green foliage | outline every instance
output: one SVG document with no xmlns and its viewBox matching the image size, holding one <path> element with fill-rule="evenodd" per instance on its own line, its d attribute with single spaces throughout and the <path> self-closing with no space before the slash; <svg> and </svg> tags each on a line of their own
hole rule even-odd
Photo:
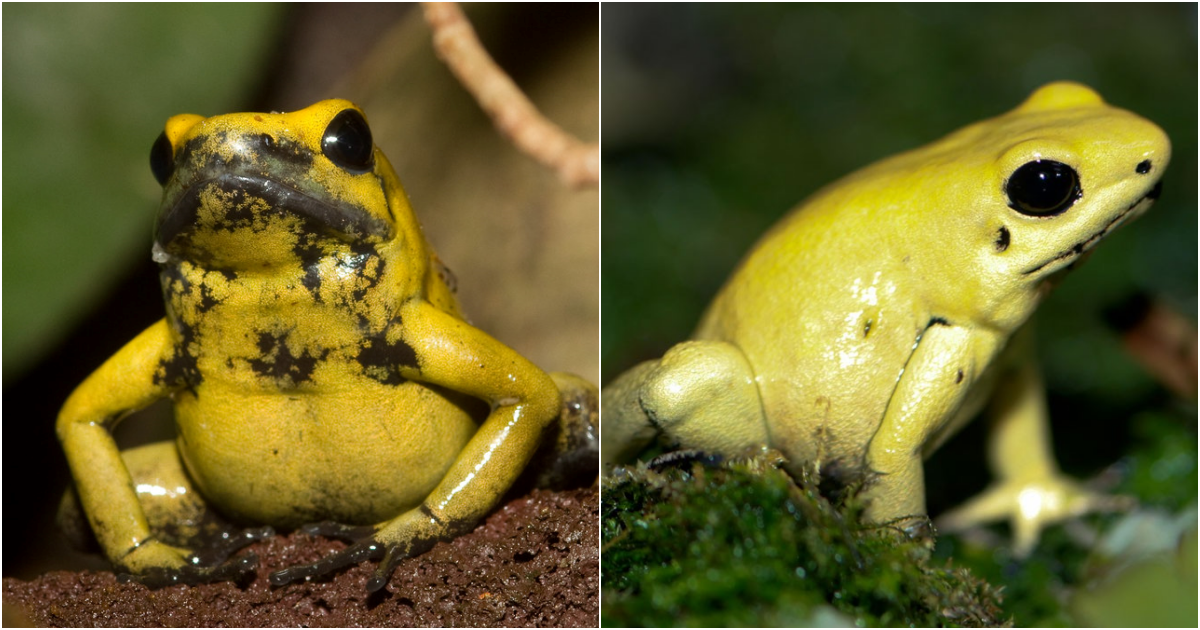
<svg viewBox="0 0 1200 630">
<path fill-rule="evenodd" d="M 1185 428 L 1186 419 L 1161 412 L 1146 412 L 1133 419 L 1134 447 L 1126 459 L 1127 475 L 1117 491 L 1138 497 L 1143 506 L 1156 506 L 1177 510 L 1189 504 L 1194 505 L 1197 499 L 1197 442 L 1194 416 L 1190 419 L 1192 429 Z"/>
<path fill-rule="evenodd" d="M 604 625 L 678 626 L 765 626 L 858 625 L 976 626 L 1000 624 L 998 591 L 965 570 L 931 562 L 927 547 L 891 529 L 861 524 L 862 507 L 851 491 L 843 502 L 833 503 L 820 495 L 812 478 L 795 480 L 776 466 L 778 458 L 763 456 L 714 468 L 695 463 L 688 469 L 651 470 L 643 466 L 604 486 L 602 512 Z"/>
<path fill-rule="evenodd" d="M 282 8 L 275 5 L 41 4 L 31 3 L 4 6 L 3 59 L 4 186 L 5 252 L 4 364 L 6 377 L 26 366 L 108 289 L 135 254 L 149 258 L 149 231 L 160 191 L 148 169 L 149 149 L 169 116 L 185 112 L 212 115 L 240 104 L 268 62 Z"/>
</svg>

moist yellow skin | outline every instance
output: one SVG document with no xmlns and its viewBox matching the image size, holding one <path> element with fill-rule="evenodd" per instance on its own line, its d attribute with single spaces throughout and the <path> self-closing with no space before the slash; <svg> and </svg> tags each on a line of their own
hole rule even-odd
<svg viewBox="0 0 1200 630">
<path fill-rule="evenodd" d="M 782 220 L 754 247 L 711 304 L 692 339 L 674 347 L 661 359 L 636 366 L 604 389 L 603 456 L 607 464 L 626 462 L 656 436 L 676 446 L 733 455 L 763 444 L 781 450 L 793 464 L 810 463 L 835 476 L 872 478 L 866 489 L 871 520 L 916 528 L 925 513 L 922 460 L 987 405 L 995 420 L 989 456 L 998 481 L 981 496 L 940 519 L 939 527 L 952 530 L 1003 517 L 1012 520 L 1018 552 L 1029 552 L 1043 526 L 1087 511 L 1118 508 L 1123 500 L 1091 494 L 1059 473 L 1050 449 L 1042 381 L 1031 358 L 1027 320 L 1053 284 L 1105 234 L 1149 208 L 1171 153 L 1168 139 L 1157 126 L 1131 113 L 1106 105 L 1095 92 L 1079 84 L 1057 83 L 1042 87 L 1012 112 L 967 127 L 927 146 L 879 162 L 826 187 Z M 1006 187 L 1019 166 L 1041 159 L 1062 163 L 1077 172 L 1080 194 L 1067 209 L 1049 216 L 1030 216 L 1013 208 Z"/>
<path fill-rule="evenodd" d="M 190 527 L 208 506 L 237 523 L 293 527 L 316 521 L 374 526 L 374 535 L 363 541 L 389 550 L 381 572 L 401 557 L 473 526 L 513 483 L 558 417 L 564 398 L 550 375 L 464 320 L 445 269 L 426 242 L 404 192 L 385 156 L 366 139 L 363 168 L 347 168 L 324 153 L 322 139 L 335 131 L 338 114 L 362 117 L 348 101 L 330 100 L 290 114 L 179 115 L 166 122 L 164 153 L 174 163 L 165 184 L 153 255 L 160 264 L 167 316 L 132 340 L 77 388 L 61 410 L 57 427 L 88 522 L 110 561 L 135 574 L 183 568 L 193 548 L 164 542 L 163 529 Z M 167 395 L 175 402 L 178 440 L 119 453 L 110 431 L 125 415 Z M 555 376 L 572 397 L 591 386 L 581 380 Z M 277 583 L 319 572 L 303 567 Z"/>
</svg>

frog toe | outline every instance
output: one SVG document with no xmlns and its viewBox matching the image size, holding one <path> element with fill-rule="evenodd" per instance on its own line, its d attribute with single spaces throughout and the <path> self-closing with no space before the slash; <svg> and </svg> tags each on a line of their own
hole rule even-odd
<svg viewBox="0 0 1200 630">
<path fill-rule="evenodd" d="M 375 527 L 349 525 L 332 521 L 324 521 L 301 526 L 298 531 L 311 536 L 320 536 L 352 543 L 349 547 L 313 563 L 288 567 L 274 572 L 269 577 L 272 586 L 280 586 L 316 577 L 324 577 L 344 568 L 358 564 L 367 560 L 378 558 L 384 553 L 384 548 L 372 535 Z"/>
<path fill-rule="evenodd" d="M 207 567 L 190 564 L 177 568 L 168 568 L 156 567 L 139 574 L 122 573 L 117 575 L 120 582 L 136 582 L 144 585 L 153 590 L 178 585 L 192 586 L 223 581 L 232 581 L 241 585 L 253 576 L 258 564 L 258 556 L 251 552 L 214 566 Z"/>
<path fill-rule="evenodd" d="M 197 566 L 210 567 L 226 564 L 228 559 L 242 549 L 258 541 L 274 536 L 275 532 L 273 528 L 269 526 L 242 529 L 221 532 L 218 536 L 204 547 L 194 552 L 190 560 Z"/>
<path fill-rule="evenodd" d="M 327 556 L 313 563 L 292 566 L 272 573 L 269 579 L 273 586 L 282 586 L 292 583 L 306 580 L 316 577 L 325 577 L 345 568 L 359 564 L 365 561 L 382 557 L 386 547 L 371 537 L 354 543 L 343 550 Z"/>
<path fill-rule="evenodd" d="M 1069 479 L 1056 477 L 1051 479 L 996 484 L 979 496 L 940 517 L 937 521 L 938 529 L 949 532 L 962 531 L 981 524 L 1006 519 L 1011 523 L 1014 540 L 1013 547 L 1017 557 L 1027 557 L 1035 547 L 1042 530 L 1053 524 L 1090 513 L 1120 511 L 1133 507 L 1136 502 L 1130 497 L 1109 495 L 1091 491 Z"/>
<path fill-rule="evenodd" d="M 363 526 L 349 525 L 333 521 L 322 521 L 301 526 L 298 531 L 311 536 L 321 536 L 351 542 L 363 540 L 373 534 L 374 526 Z"/>
<path fill-rule="evenodd" d="M 379 563 L 366 585 L 368 592 L 376 592 L 386 585 L 397 564 L 403 559 L 421 554 L 433 547 L 442 537 L 429 537 L 395 543 L 382 542 L 373 535 L 359 540 L 341 551 L 329 555 L 313 563 L 289 567 L 272 573 L 269 578 L 272 585 L 279 586 L 315 578 L 324 578 L 346 568 L 366 561 L 380 559 Z M 336 538 L 356 528 L 351 526 L 338 526 L 319 530 L 323 532 L 332 532 L 331 536 Z"/>
<path fill-rule="evenodd" d="M 234 554 L 251 544 L 274 535 L 273 527 L 266 526 L 222 533 L 205 547 L 193 552 L 182 548 L 151 541 L 126 557 L 122 564 L 126 572 L 117 574 L 120 580 L 126 582 L 137 582 L 154 589 L 182 584 L 193 585 L 230 580 L 240 583 L 252 575 L 258 564 L 258 556 L 252 552 L 230 559 Z"/>
</svg>

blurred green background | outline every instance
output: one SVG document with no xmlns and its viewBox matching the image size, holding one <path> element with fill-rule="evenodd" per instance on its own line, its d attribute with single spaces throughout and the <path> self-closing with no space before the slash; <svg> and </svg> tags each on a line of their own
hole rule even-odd
<svg viewBox="0 0 1200 630">
<path fill-rule="evenodd" d="M 602 7 L 602 379 L 606 382 L 639 361 L 656 357 L 691 333 L 706 305 L 743 255 L 769 226 L 823 185 L 881 158 L 931 142 L 964 125 L 1011 110 L 1041 84 L 1066 78 L 1096 88 L 1109 103 L 1135 112 L 1163 126 L 1174 144 L 1162 196 L 1145 217 L 1113 234 L 1042 306 L 1037 315 L 1040 358 L 1047 381 L 1056 455 L 1068 474 L 1088 479 L 1116 462 L 1142 461 L 1127 450 L 1140 443 L 1147 452 L 1175 452 L 1150 435 L 1168 435 L 1183 451 L 1164 459 L 1157 469 L 1178 468 L 1181 475 L 1155 475 L 1175 485 L 1172 501 L 1142 500 L 1174 511 L 1190 503 L 1195 523 L 1195 401 L 1174 398 L 1123 350 L 1119 336 L 1104 323 L 1103 310 L 1142 292 L 1195 323 L 1197 304 L 1197 17 L 1195 4 L 836 4 L 616 5 Z M 929 510 L 934 516 L 979 491 L 990 478 L 984 464 L 985 426 L 976 421 L 926 463 Z M 1047 601 L 1056 598 L 1041 581 L 1036 587 Z"/>
<path fill-rule="evenodd" d="M 1162 200 L 1133 226 L 1114 234 L 1041 310 L 1039 319 L 1052 381 L 1079 391 L 1102 387 L 1122 397 L 1146 384 L 1099 322 L 1099 308 L 1139 288 L 1196 318 L 1196 119 L 1197 91 L 1195 5 L 1002 5 L 718 5 L 606 5 L 602 13 L 603 151 L 602 369 L 606 381 L 639 360 L 655 356 L 690 333 L 705 305 L 758 235 L 819 186 L 881 158 L 930 142 L 964 125 L 1008 111 L 1040 85 L 1059 78 L 1080 81 L 1098 90 L 1109 102 L 1145 116 L 1165 128 L 1175 145 Z"/>
<path fill-rule="evenodd" d="M 657 356 L 690 333 L 705 305 L 746 251 L 765 230 L 816 188 L 875 160 L 932 141 L 964 125 L 1014 108 L 1036 87 L 1055 79 L 1072 79 L 1095 87 L 1109 102 L 1152 119 L 1166 130 L 1175 146 L 1162 197 L 1145 217 L 1114 234 L 1038 311 L 1040 349 L 1050 387 L 1112 411 L 1126 409 L 1158 388 L 1123 351 L 1117 337 L 1102 323 L 1102 310 L 1141 290 L 1195 320 L 1197 279 L 1196 20 L 1195 5 L 756 5 L 606 6 L 603 12 L 603 86 L 602 377 L 605 382 L 638 361 Z"/>
<path fill-rule="evenodd" d="M 70 324 L 84 304 L 97 300 L 135 256 L 149 256 L 152 209 L 162 192 L 148 172 L 148 149 L 169 113 L 218 111 L 239 103 L 252 89 L 280 34 L 281 6 L 247 4 L 220 6 L 17 4 L 3 7 L 4 108 L 4 288 L 9 307 L 4 310 L 3 370 L 6 380 L 30 365 L 54 341 L 54 332 Z"/>
</svg>

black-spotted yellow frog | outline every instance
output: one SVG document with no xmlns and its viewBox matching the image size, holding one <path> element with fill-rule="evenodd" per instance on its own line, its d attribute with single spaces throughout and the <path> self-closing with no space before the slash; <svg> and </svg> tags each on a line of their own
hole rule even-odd
<svg viewBox="0 0 1200 630">
<path fill-rule="evenodd" d="M 989 459 L 999 480 L 978 498 L 944 516 L 938 525 L 950 530 L 1007 516 L 1013 523 L 1017 551 L 1029 552 L 1044 525 L 1089 511 L 1114 508 L 1123 501 L 1090 493 L 1060 473 L 1051 455 L 1041 377 L 1029 357 L 1026 322 L 1051 287 L 1108 233 L 1144 212 L 1158 195 L 1160 179 L 1170 159 L 1170 141 L 1157 126 L 1127 111 L 1111 107 L 1086 86 L 1063 82 L 1043 86 L 1012 112 L 966 127 L 930 145 L 878 162 L 817 192 L 763 237 L 711 303 L 692 339 L 620 376 L 603 391 L 602 451 L 606 464 L 625 462 L 657 436 L 676 446 L 731 455 L 763 444 L 780 450 L 794 466 L 806 463 L 829 475 L 867 479 L 868 518 L 918 531 L 926 521 L 922 460 L 989 403 L 995 422 Z"/>
<path fill-rule="evenodd" d="M 447 272 L 428 245 L 393 169 L 373 142 L 364 114 L 347 100 L 328 100 L 293 113 L 172 116 L 152 150 L 151 168 L 164 190 L 152 254 L 160 269 L 167 316 L 128 343 L 76 389 L 60 412 L 57 427 L 87 520 L 108 559 L 126 571 L 160 583 L 201 581 L 235 575 L 254 561 L 204 567 L 189 539 L 213 511 L 233 523 L 290 528 L 325 520 L 310 532 L 366 535 L 343 551 L 310 565 L 287 568 L 271 575 L 277 585 L 384 556 L 367 588 L 381 589 L 397 561 L 470 528 L 493 507 L 548 439 L 566 454 L 594 452 L 595 389 L 581 379 L 549 374 L 464 320 Z M 119 452 L 109 431 L 128 413 L 167 395 L 174 401 L 178 440 Z M 242 536 L 242 544 L 269 533 L 260 528 Z"/>
</svg>

